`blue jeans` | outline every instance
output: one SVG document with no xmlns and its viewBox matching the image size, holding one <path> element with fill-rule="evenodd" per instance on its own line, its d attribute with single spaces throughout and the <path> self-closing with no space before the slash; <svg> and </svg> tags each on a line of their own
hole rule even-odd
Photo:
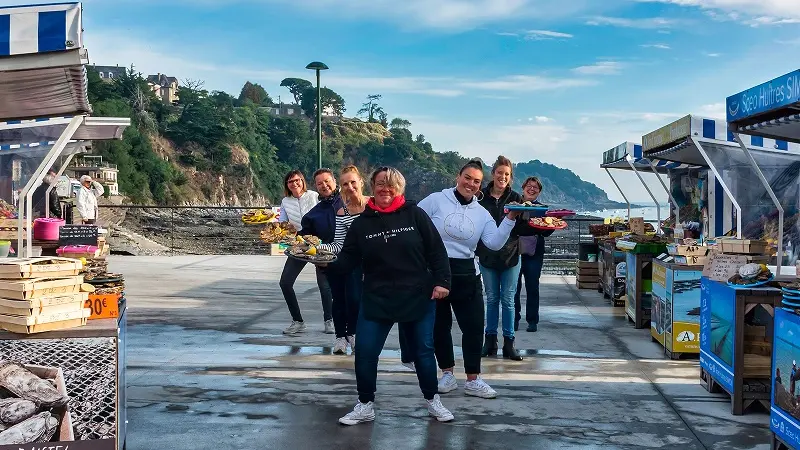
<svg viewBox="0 0 800 450">
<path fill-rule="evenodd" d="M 540 298 L 539 293 L 540 279 L 544 261 L 543 255 L 522 255 L 521 264 L 521 269 L 515 297 L 515 319 L 518 323 L 521 318 L 521 303 L 520 299 L 522 287 L 522 280 L 524 275 L 525 281 L 524 283 L 526 291 L 526 320 L 529 325 L 538 325 L 539 321 L 539 316 Z"/>
<path fill-rule="evenodd" d="M 503 336 L 513 339 L 515 335 L 514 328 L 515 307 L 514 300 L 521 266 L 518 259 L 517 265 L 502 271 L 487 268 L 481 265 L 480 268 L 483 279 L 486 298 L 486 326 L 485 335 L 497 335 L 498 323 L 500 319 L 500 311 L 502 305 L 502 326 Z"/>
<path fill-rule="evenodd" d="M 358 324 L 358 348 L 355 354 L 355 368 L 359 401 L 364 404 L 374 400 L 375 396 L 377 379 L 378 359 L 390 331 L 395 323 L 389 322 L 378 322 L 364 319 L 362 308 L 359 315 Z M 425 399 L 430 400 L 438 393 L 438 385 L 436 361 L 434 354 L 433 334 L 435 319 L 436 303 L 432 300 L 427 307 L 427 313 L 421 320 L 398 324 L 406 339 L 410 340 L 415 353 L 414 358 L 419 385 Z"/>
</svg>

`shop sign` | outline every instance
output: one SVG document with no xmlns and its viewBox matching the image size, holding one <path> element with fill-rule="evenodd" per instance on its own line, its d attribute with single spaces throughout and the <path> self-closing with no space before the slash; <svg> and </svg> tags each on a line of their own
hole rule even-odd
<svg viewBox="0 0 800 450">
<path fill-rule="evenodd" d="M 603 164 L 608 164 L 623 160 L 628 153 L 628 143 L 623 143 L 612 149 L 604 152 L 603 159 Z"/>
<path fill-rule="evenodd" d="M 646 152 L 680 140 L 689 137 L 691 133 L 691 115 L 688 115 L 670 124 L 648 134 L 644 136 L 642 141 L 643 151 Z"/>
<path fill-rule="evenodd" d="M 800 338 L 800 316 L 776 307 L 775 314 L 775 336 L 773 349 L 772 398 L 770 428 L 782 440 L 794 448 L 800 448 L 800 410 L 797 406 L 796 400 L 800 389 L 800 369 L 797 364 L 800 359 Z"/>
<path fill-rule="evenodd" d="M 754 116 L 766 112 L 800 102 L 800 69 L 732 96 L 726 98 L 727 121 L 732 122 Z"/>
<path fill-rule="evenodd" d="M 712 281 L 704 277 L 701 282 L 700 339 L 700 365 L 705 370 L 724 388 L 731 394 L 733 390 L 733 377 L 734 355 L 733 348 L 735 337 L 735 313 L 736 293 L 735 289 L 719 282 Z"/>
</svg>

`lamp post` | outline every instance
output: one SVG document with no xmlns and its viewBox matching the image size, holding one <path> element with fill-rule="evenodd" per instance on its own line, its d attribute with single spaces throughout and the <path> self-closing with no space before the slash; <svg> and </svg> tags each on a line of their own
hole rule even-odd
<svg viewBox="0 0 800 450">
<path fill-rule="evenodd" d="M 321 119 L 321 98 L 320 75 L 320 71 L 330 69 L 327 65 L 319 61 L 315 61 L 308 64 L 305 69 L 316 70 L 317 105 L 316 110 L 317 147 L 319 160 L 319 168 L 322 168 L 322 142 Z"/>
</svg>

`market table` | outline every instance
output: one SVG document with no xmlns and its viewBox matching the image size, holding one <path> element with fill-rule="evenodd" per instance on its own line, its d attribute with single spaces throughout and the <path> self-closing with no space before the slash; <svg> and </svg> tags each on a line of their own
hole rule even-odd
<svg viewBox="0 0 800 450">
<path fill-rule="evenodd" d="M 666 356 L 673 359 L 678 359 L 683 355 L 699 353 L 701 288 L 702 266 L 693 266 L 671 263 L 657 259 L 653 260 L 652 284 L 651 337 L 664 347 Z"/>
</svg>

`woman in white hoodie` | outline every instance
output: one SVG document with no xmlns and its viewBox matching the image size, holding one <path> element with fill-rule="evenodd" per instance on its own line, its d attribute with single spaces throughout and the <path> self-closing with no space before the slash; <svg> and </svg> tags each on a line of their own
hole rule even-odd
<svg viewBox="0 0 800 450">
<path fill-rule="evenodd" d="M 498 249 L 503 247 L 516 223 L 518 212 L 511 212 L 498 226 L 487 210 L 480 205 L 476 196 L 480 194 L 484 167 L 479 159 L 473 159 L 462 168 L 456 181 L 456 187 L 429 195 L 417 205 L 429 215 L 440 234 L 447 250 L 452 277 L 451 290 L 448 297 L 438 300 L 434 330 L 434 348 L 438 363 L 443 372 L 438 388 L 441 395 L 459 388 L 453 372 L 455 364 L 452 337 L 452 316 L 454 312 L 462 333 L 462 344 L 467 380 L 464 385 L 465 394 L 485 398 L 495 398 L 497 393 L 480 377 L 480 365 L 483 342 L 484 307 L 482 282 L 479 268 L 475 260 L 475 251 L 480 240 L 489 248 Z"/>
</svg>

